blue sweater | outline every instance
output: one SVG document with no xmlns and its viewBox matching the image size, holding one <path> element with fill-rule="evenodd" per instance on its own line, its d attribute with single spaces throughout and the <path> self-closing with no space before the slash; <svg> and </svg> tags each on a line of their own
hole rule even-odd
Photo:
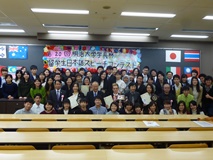
<svg viewBox="0 0 213 160">
<path fill-rule="evenodd" d="M 12 82 L 11 84 L 4 83 L 2 89 L 2 93 L 4 98 L 8 98 L 9 94 L 10 95 L 15 98 L 17 98 L 18 94 L 18 88 L 17 84 Z"/>
</svg>

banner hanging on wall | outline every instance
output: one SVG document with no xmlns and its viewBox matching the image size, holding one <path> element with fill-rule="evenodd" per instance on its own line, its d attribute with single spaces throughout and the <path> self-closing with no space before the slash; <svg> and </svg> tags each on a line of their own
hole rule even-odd
<svg viewBox="0 0 213 160">
<path fill-rule="evenodd" d="M 140 67 L 141 59 L 141 53 L 140 49 L 124 48 L 113 48 L 97 46 L 82 46 L 78 45 L 72 46 L 51 46 L 47 45 L 45 46 L 43 56 L 44 68 L 49 68 L 47 69 L 53 70 L 57 68 L 67 68 L 71 69 L 72 72 L 76 72 L 79 68 L 83 67 L 90 71 L 95 72 L 96 72 L 96 68 L 99 66 L 103 66 L 105 68 L 110 65 L 115 66 L 119 69 L 126 69 L 131 71 L 135 68 L 139 68 Z"/>
</svg>

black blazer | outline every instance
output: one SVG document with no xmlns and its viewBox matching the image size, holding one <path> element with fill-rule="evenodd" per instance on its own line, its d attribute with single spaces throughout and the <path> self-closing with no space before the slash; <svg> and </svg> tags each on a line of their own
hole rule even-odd
<svg viewBox="0 0 213 160">
<path fill-rule="evenodd" d="M 78 103 L 80 99 L 85 98 L 84 94 L 81 92 L 78 93 L 77 101 Z M 72 92 L 70 96 L 74 95 L 73 94 Z"/>
<path fill-rule="evenodd" d="M 61 99 L 57 100 L 56 90 L 54 89 L 55 90 L 51 90 L 49 95 L 48 100 L 51 100 L 53 102 L 54 108 L 58 113 L 59 107 L 62 107 L 63 100 L 67 98 L 66 93 L 67 92 L 61 89 L 60 92 L 60 98 Z"/>
<path fill-rule="evenodd" d="M 73 91 L 72 90 L 72 85 L 70 89 L 68 89 L 68 87 L 65 83 L 64 87 L 63 85 L 61 89 L 66 91 L 66 95 L 67 97 L 71 96 L 71 95 Z"/>
<path fill-rule="evenodd" d="M 64 109 L 60 110 L 59 109 L 58 114 L 64 114 Z M 72 112 L 71 108 L 69 108 L 68 114 L 73 114 L 73 110 Z"/>
<path fill-rule="evenodd" d="M 113 75 L 112 74 L 109 78 L 109 79 L 106 80 L 107 89 L 106 92 L 106 96 L 110 95 L 111 93 L 112 95 L 112 84 L 115 83 L 116 83 L 116 77 Z M 108 78 L 108 75 L 107 76 Z"/>
<path fill-rule="evenodd" d="M 143 84 L 142 83 L 138 89 L 138 84 L 136 82 L 136 90 L 140 95 L 146 93 L 146 86 Z"/>
<path fill-rule="evenodd" d="M 163 91 L 163 86 L 161 86 L 159 81 L 157 80 L 155 84 L 156 88 L 155 94 L 156 93 L 158 95 L 162 93 Z M 166 84 L 168 84 L 166 80 L 166 78 L 163 83 L 163 85 Z"/>
<path fill-rule="evenodd" d="M 133 104 L 134 106 L 137 102 L 138 103 L 142 104 L 142 101 L 139 93 L 137 92 L 133 92 L 135 93 L 131 94 L 130 91 L 126 93 L 125 96 L 127 97 L 128 101 L 132 102 L 132 98 L 134 95 L 134 104 Z"/>
<path fill-rule="evenodd" d="M 30 77 L 29 77 L 32 82 L 34 82 L 35 79 L 34 78 L 32 74 L 30 74 Z M 39 78 L 38 74 L 37 76 L 36 74 L 36 79 Z"/>
<path fill-rule="evenodd" d="M 87 94 L 86 99 L 87 97 L 88 102 L 88 106 L 89 108 L 94 106 L 96 104 L 94 102 L 95 98 L 93 92 L 94 91 L 89 91 Z M 98 91 L 97 96 L 100 96 L 101 97 L 102 105 L 103 106 L 105 106 L 105 103 L 103 97 L 104 99 L 104 93 L 100 91 Z"/>
</svg>

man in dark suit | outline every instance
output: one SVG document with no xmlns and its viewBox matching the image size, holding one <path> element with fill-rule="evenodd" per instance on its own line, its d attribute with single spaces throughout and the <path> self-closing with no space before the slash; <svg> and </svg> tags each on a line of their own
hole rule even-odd
<svg viewBox="0 0 213 160">
<path fill-rule="evenodd" d="M 149 74 L 149 67 L 148 66 L 144 66 L 142 72 L 142 74 L 141 74 L 143 77 L 143 82 L 146 83 L 148 82 L 149 77 L 148 72 Z"/>
<path fill-rule="evenodd" d="M 105 103 L 103 97 L 104 99 L 104 93 L 100 91 L 98 91 L 99 86 L 98 82 L 93 82 L 92 85 L 92 91 L 90 91 L 88 92 L 86 97 L 88 101 L 88 106 L 89 108 L 95 106 L 95 105 L 94 101 L 96 96 L 97 96 L 101 97 L 102 105 L 103 106 L 105 106 Z"/>
<path fill-rule="evenodd" d="M 96 82 L 94 81 L 99 82 L 99 78 L 100 72 L 104 70 L 104 67 L 102 66 L 98 66 L 97 69 L 97 74 L 93 74 L 92 78 L 92 82 Z"/>
<path fill-rule="evenodd" d="M 54 85 L 55 89 L 50 91 L 50 93 L 48 99 L 49 100 L 51 100 L 52 101 L 54 105 L 54 109 L 58 112 L 63 109 L 62 102 L 63 104 L 64 99 L 68 98 L 66 96 L 66 91 L 62 90 L 61 89 L 62 84 L 60 80 L 56 80 L 55 82 L 54 80 Z"/>
<path fill-rule="evenodd" d="M 137 78 L 136 86 L 136 90 L 140 95 L 145 93 L 146 92 L 146 88 L 144 84 L 143 83 L 143 76 L 141 75 L 140 74 Z"/>
<path fill-rule="evenodd" d="M 175 85 L 174 84 L 173 77 L 173 72 L 169 71 L 166 73 L 166 75 L 167 79 L 166 77 L 167 83 L 171 86 Z"/>
<path fill-rule="evenodd" d="M 31 73 L 30 74 L 30 80 L 33 81 L 38 78 L 40 77 L 37 75 L 37 73 L 38 69 L 36 65 L 31 65 L 30 68 Z"/>
<path fill-rule="evenodd" d="M 107 82 L 106 82 L 108 89 L 107 87 L 106 96 L 113 94 L 112 93 L 112 84 L 115 83 L 116 83 L 116 77 L 112 74 L 113 68 L 112 66 L 107 66 L 107 71 L 106 69 L 107 73 Z"/>
</svg>

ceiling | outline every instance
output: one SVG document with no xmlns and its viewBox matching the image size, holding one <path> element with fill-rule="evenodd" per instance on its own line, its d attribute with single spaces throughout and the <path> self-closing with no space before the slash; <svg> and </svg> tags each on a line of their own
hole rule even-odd
<svg viewBox="0 0 213 160">
<path fill-rule="evenodd" d="M 33 36 L 37 36 L 37 33 L 45 33 L 49 30 L 87 31 L 91 34 L 108 35 L 112 32 L 145 33 L 150 33 L 150 36 L 156 36 L 161 40 L 184 40 L 182 39 L 169 37 L 173 34 L 205 35 L 209 35 L 209 38 L 200 40 L 198 41 L 213 41 L 213 21 L 207 20 L 203 20 L 202 18 L 207 15 L 213 15 L 213 0 L 0 0 L 0 23 L 6 22 L 11 23 L 15 23 L 19 26 L 4 27 L 0 27 L 0 29 L 6 28 L 23 29 L 26 33 L 0 33 L 0 35 L 14 35 Z M 33 13 L 30 8 L 42 8 L 84 10 L 89 10 L 89 15 L 52 14 L 42 13 Z M 137 12 L 171 13 L 176 14 L 175 18 L 156 18 L 134 17 L 122 16 L 120 15 L 122 11 Z M 56 28 L 46 28 L 41 24 L 68 25 L 85 25 L 89 28 L 74 29 Z M 152 28 L 158 28 L 158 30 L 128 29 L 123 29 L 118 27 L 129 27 Z M 198 32 L 184 32 L 181 30 L 199 30 Z M 103 9 L 103 6 L 110 6 L 110 9 Z M 208 30 L 208 32 L 202 31 L 201 30 Z"/>
</svg>

